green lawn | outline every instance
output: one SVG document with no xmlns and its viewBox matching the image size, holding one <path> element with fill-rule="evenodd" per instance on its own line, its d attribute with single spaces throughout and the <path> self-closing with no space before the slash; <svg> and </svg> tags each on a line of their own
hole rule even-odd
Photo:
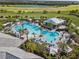
<svg viewBox="0 0 79 59">
<path fill-rule="evenodd" d="M 69 18 L 74 22 L 72 23 L 75 23 L 78 27 L 79 25 L 79 17 L 74 16 L 72 15 L 68 15 L 69 11 L 72 10 L 77 10 L 75 9 L 79 10 L 79 7 L 78 9 L 79 5 L 68 5 L 70 6 L 58 7 L 50 6 L 50 9 L 49 7 L 47 8 L 34 8 L 36 9 L 32 8 L 33 9 L 24 8 L 26 9 L 20 8 L 19 9 L 13 6 L 9 7 L 5 6 L 5 7 L 0 6 L 0 9 L 3 9 L 8 11 L 10 12 L 4 13 L 0 13 L 0 15 L 6 16 L 11 15 L 16 15 L 25 16 L 25 15 L 29 16 L 33 16 L 37 18 L 41 16 L 45 16 L 51 18 L 51 17 L 62 16 Z M 20 14 L 16 14 L 16 13 L 18 10 L 23 11 L 27 12 L 26 11 L 28 12 L 26 13 Z M 43 14 L 42 11 L 43 11 L 46 10 L 50 13 Z M 59 14 L 57 14 L 57 10 L 58 12 L 60 9 L 61 13 Z M 34 11 L 34 13 L 29 13 L 33 11 Z M 37 12 L 38 11 L 40 12 Z"/>
<path fill-rule="evenodd" d="M 45 13 L 47 14 L 39 13 L 26 13 L 22 14 L 10 13 L 0 13 L 0 16 L 4 15 L 2 16 L 9 16 L 7 15 L 13 16 L 14 15 L 27 16 L 33 16 L 37 18 L 41 16 L 45 16 L 49 18 L 59 16 L 63 16 L 71 19 L 73 22 L 74 23 L 78 26 L 79 26 L 79 17 L 77 17 L 75 16 L 62 13 L 61 14 L 53 13 Z"/>
</svg>

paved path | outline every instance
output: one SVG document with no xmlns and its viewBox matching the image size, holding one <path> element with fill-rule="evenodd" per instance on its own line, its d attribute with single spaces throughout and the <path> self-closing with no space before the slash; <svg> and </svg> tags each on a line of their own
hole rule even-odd
<svg viewBox="0 0 79 59">
<path fill-rule="evenodd" d="M 78 26 L 73 23 L 70 24 L 77 29 L 79 29 L 79 26 Z"/>
</svg>

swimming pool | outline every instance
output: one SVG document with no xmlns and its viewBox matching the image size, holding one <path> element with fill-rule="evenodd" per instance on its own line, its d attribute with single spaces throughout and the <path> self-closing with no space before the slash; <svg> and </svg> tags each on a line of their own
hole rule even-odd
<svg viewBox="0 0 79 59">
<path fill-rule="evenodd" d="M 59 35 L 59 33 L 55 31 L 56 32 L 51 32 L 45 29 L 42 29 L 41 27 L 31 23 L 26 21 L 24 21 L 22 25 L 15 25 L 14 27 L 17 32 L 19 29 L 27 29 L 29 32 L 28 37 L 31 37 L 33 34 L 34 32 L 37 36 L 38 35 L 42 34 L 44 38 L 44 41 L 49 42 L 47 43 L 55 42 L 57 39 Z"/>
</svg>

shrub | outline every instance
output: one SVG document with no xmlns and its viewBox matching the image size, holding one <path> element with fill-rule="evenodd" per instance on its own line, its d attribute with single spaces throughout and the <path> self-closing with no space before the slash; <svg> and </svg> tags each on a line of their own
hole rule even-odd
<svg viewBox="0 0 79 59">
<path fill-rule="evenodd" d="M 43 9 L 43 14 L 45 14 L 49 12 L 45 10 L 44 11 Z"/>
<path fill-rule="evenodd" d="M 62 12 L 60 11 L 56 12 L 59 14 Z"/>
<path fill-rule="evenodd" d="M 45 45 L 41 45 L 37 43 L 36 43 L 31 40 L 29 41 L 28 39 L 28 41 L 21 45 L 21 48 L 29 52 L 34 53 L 40 56 L 45 58 L 46 59 L 53 59 L 53 55 L 52 57 L 45 48 Z"/>
</svg>

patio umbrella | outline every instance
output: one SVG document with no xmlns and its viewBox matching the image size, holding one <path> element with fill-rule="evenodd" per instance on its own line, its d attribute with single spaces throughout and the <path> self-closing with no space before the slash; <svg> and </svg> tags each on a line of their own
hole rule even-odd
<svg viewBox="0 0 79 59">
<path fill-rule="evenodd" d="M 61 25 L 63 26 L 57 27 L 60 29 L 66 29 L 68 27 Z"/>
</svg>

